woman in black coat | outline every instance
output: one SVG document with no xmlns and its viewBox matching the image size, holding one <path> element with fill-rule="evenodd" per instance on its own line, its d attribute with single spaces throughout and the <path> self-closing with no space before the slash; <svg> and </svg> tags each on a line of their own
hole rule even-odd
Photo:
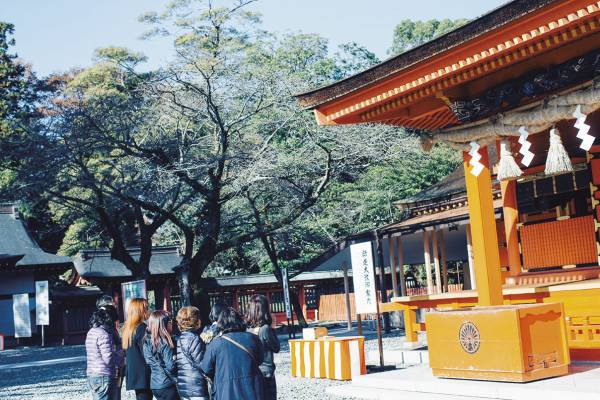
<svg viewBox="0 0 600 400">
<path fill-rule="evenodd" d="M 205 374 L 213 379 L 215 387 L 215 400 L 262 400 L 264 396 L 263 385 L 263 377 L 259 367 L 263 360 L 262 346 L 257 336 L 251 333 L 247 332 L 241 316 L 232 307 L 220 314 L 217 324 L 221 334 L 211 341 L 207 348 L 201 363 L 201 369 Z"/>
<path fill-rule="evenodd" d="M 272 326 L 272 317 L 270 311 L 270 305 L 268 299 L 263 295 L 257 294 L 250 297 L 246 319 L 246 323 L 248 327 L 248 331 L 253 333 L 258 336 L 263 347 L 264 355 L 264 359 L 259 368 L 263 374 L 264 378 L 264 387 L 265 395 L 264 400 L 277 400 L 277 389 L 275 375 L 275 370 L 274 353 L 280 352 L 280 342 Z"/>
<path fill-rule="evenodd" d="M 134 298 L 129 303 L 127 309 L 127 319 L 123 328 L 123 346 L 126 352 L 126 390 L 135 390 L 136 400 L 152 400 L 152 393 L 150 387 L 150 370 L 146 363 L 143 353 L 143 343 L 147 327 L 145 322 L 148 317 L 148 303 L 146 299 Z"/>
<path fill-rule="evenodd" d="M 188 306 L 180 309 L 177 315 L 177 321 L 181 334 L 177 341 L 176 363 L 177 367 L 177 385 L 180 397 L 184 400 L 204 400 L 208 399 L 208 393 L 206 381 L 200 369 L 200 364 L 205 352 L 206 346 L 199 336 L 199 329 L 201 325 L 199 308 Z"/>
</svg>

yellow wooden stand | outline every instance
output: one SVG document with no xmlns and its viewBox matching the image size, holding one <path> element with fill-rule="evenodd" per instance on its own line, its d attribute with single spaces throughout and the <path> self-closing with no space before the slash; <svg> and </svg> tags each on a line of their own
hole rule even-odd
<svg viewBox="0 0 600 400">
<path fill-rule="evenodd" d="M 430 365 L 434 375 L 439 377 L 518 382 L 532 381 L 567 374 L 570 361 L 566 333 L 564 315 L 561 303 L 484 307 L 476 307 L 469 309 L 432 312 L 426 315 Z"/>
<path fill-rule="evenodd" d="M 366 368 L 364 352 L 364 336 L 340 337 L 333 337 L 329 336 L 313 340 L 289 340 L 291 359 L 291 374 L 296 377 L 315 378 L 325 378 L 339 380 L 351 380 L 353 376 L 366 374 Z"/>
</svg>

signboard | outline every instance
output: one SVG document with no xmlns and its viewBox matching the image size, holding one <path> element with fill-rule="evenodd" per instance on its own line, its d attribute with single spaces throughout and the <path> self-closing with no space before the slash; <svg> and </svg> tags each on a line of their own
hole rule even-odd
<svg viewBox="0 0 600 400">
<path fill-rule="evenodd" d="M 124 308 L 123 310 L 125 319 L 127 319 L 127 308 L 131 299 L 136 298 L 147 298 L 146 285 L 145 280 L 137 280 L 139 281 L 134 281 L 122 283 L 122 296 Z"/>
<path fill-rule="evenodd" d="M 32 337 L 31 330 L 31 325 L 29 303 L 29 296 L 28 292 L 23 294 L 13 294 L 13 314 L 14 318 L 15 338 L 28 337 Z"/>
<path fill-rule="evenodd" d="M 286 316 L 287 320 L 292 318 L 291 303 L 290 304 L 289 287 L 288 274 L 287 269 L 282 269 L 283 292 L 284 296 L 285 308 L 286 312 Z"/>
<path fill-rule="evenodd" d="M 371 314 L 377 312 L 377 298 L 376 294 L 374 273 L 372 249 L 370 241 L 351 245 L 350 247 L 352 267 L 352 275 L 354 287 L 356 310 L 356 314 Z"/>
<path fill-rule="evenodd" d="M 36 325 L 49 325 L 49 300 L 48 281 L 35 281 L 36 293 Z"/>
</svg>

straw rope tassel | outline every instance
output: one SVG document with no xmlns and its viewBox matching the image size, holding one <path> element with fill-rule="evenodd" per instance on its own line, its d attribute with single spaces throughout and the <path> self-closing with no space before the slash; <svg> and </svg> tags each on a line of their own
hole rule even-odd
<svg viewBox="0 0 600 400">
<path fill-rule="evenodd" d="M 587 116 L 581 112 L 581 105 L 577 105 L 576 109 L 572 116 L 576 118 L 576 121 L 574 127 L 578 129 L 577 138 L 581 139 L 582 141 L 580 145 L 580 148 L 586 151 L 590 150 L 595 140 L 595 137 L 589 134 L 591 126 L 585 123 Z"/>
<path fill-rule="evenodd" d="M 562 143 L 559 131 L 553 127 L 550 131 L 550 145 L 545 166 L 545 173 L 549 175 L 570 172 L 574 171 L 568 154 Z"/>
<path fill-rule="evenodd" d="M 519 129 L 520 136 L 518 142 L 522 145 L 518 152 L 523 156 L 521 162 L 524 166 L 529 167 L 534 157 L 534 153 L 530 151 L 531 143 L 527 139 L 530 133 L 526 130 L 525 126 L 521 126 Z"/>
<path fill-rule="evenodd" d="M 508 180 L 515 179 L 521 176 L 523 172 L 516 162 L 510 149 L 510 142 L 507 140 L 502 140 L 500 144 L 500 159 L 498 167 L 497 178 L 500 180 Z"/>
</svg>

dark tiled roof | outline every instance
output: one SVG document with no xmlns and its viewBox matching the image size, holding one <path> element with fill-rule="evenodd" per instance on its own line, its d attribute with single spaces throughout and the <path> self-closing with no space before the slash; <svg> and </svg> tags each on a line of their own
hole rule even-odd
<svg viewBox="0 0 600 400">
<path fill-rule="evenodd" d="M 70 265 L 72 260 L 68 257 L 59 256 L 50 253 L 44 252 L 33 239 L 29 233 L 14 206 L 2 206 L 0 209 L 0 253 L 5 253 L 11 255 L 23 255 L 22 259 L 17 262 L 16 267 L 33 266 Z"/>
<path fill-rule="evenodd" d="M 430 186 L 411 197 L 397 201 L 393 204 L 398 205 L 408 206 L 415 203 L 431 203 L 437 201 L 446 200 L 453 197 L 461 197 L 466 195 L 466 185 L 464 175 L 464 168 L 461 166 L 437 183 Z"/>
<path fill-rule="evenodd" d="M 90 297 L 95 298 L 99 297 L 104 293 L 98 287 L 94 286 L 64 286 L 66 287 L 51 288 L 51 294 L 53 299 L 62 299 L 73 298 Z"/>
<path fill-rule="evenodd" d="M 110 251 L 106 249 L 98 250 L 82 250 L 75 256 L 73 261 L 76 269 L 80 276 L 86 279 L 101 278 L 121 278 L 131 276 L 131 272 L 120 262 L 111 258 Z M 177 247 L 154 247 L 150 263 L 150 271 L 151 275 L 158 275 L 173 274 L 173 268 L 179 265 L 181 258 Z M 139 249 L 129 249 L 134 259 L 138 259 L 139 255 Z"/>
<path fill-rule="evenodd" d="M 343 96 L 358 89 L 375 83 L 409 68 L 418 63 L 461 45 L 495 29 L 499 28 L 525 15 L 536 11 L 559 0 L 513 0 L 466 24 L 431 41 L 389 59 L 369 69 L 327 86 L 305 93 L 296 96 L 301 106 L 307 108 L 313 108 Z"/>
<path fill-rule="evenodd" d="M 254 274 L 250 275 L 242 275 L 202 279 L 199 283 L 199 287 L 208 288 L 237 287 L 245 286 L 268 285 L 278 284 L 278 282 L 273 274 Z M 290 279 L 292 283 L 296 282 L 313 281 L 338 278 L 344 277 L 341 271 L 316 271 L 314 272 L 304 272 L 297 275 Z"/>
</svg>

